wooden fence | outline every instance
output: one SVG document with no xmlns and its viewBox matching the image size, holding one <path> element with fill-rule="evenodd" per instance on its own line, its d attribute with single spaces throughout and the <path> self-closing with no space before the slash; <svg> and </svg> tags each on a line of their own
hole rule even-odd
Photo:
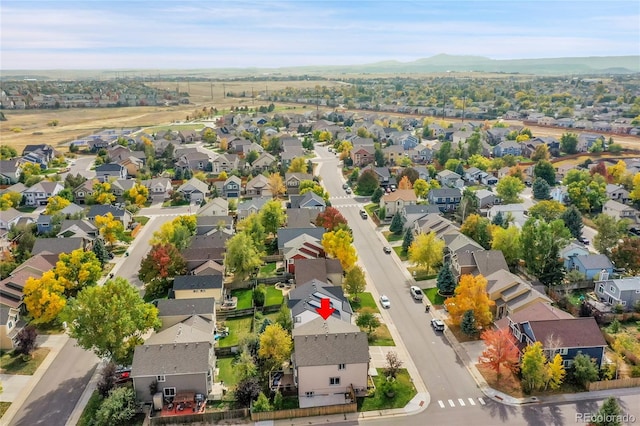
<svg viewBox="0 0 640 426">
<path fill-rule="evenodd" d="M 151 426 L 159 425 L 178 424 L 182 425 L 187 424 L 213 424 L 222 420 L 229 420 L 246 418 L 250 415 L 248 407 L 243 409 L 209 412 L 198 414 L 189 414 L 181 416 L 151 417 L 149 419 Z"/>
<path fill-rule="evenodd" d="M 636 387 L 640 386 L 640 378 L 623 378 L 625 379 L 609 380 L 594 382 L 588 383 L 588 390 L 591 391 L 604 390 Z M 253 412 L 251 416 L 253 420 Z"/>
<path fill-rule="evenodd" d="M 316 407 L 301 408 L 264 412 L 251 413 L 251 420 L 256 422 L 259 421 L 286 419 L 302 417 L 319 416 L 348 413 L 355 413 L 357 410 L 357 403 L 335 405 Z"/>
</svg>

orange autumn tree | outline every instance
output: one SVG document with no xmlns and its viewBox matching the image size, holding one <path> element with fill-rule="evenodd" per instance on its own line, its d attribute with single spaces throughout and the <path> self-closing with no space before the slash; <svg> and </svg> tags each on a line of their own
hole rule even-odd
<svg viewBox="0 0 640 426">
<path fill-rule="evenodd" d="M 453 325 L 460 325 L 463 316 L 466 311 L 473 310 L 477 325 L 485 327 L 491 324 L 493 317 L 491 311 L 491 307 L 496 304 L 489 297 L 486 291 L 487 281 L 482 275 L 473 276 L 471 275 L 463 275 L 460 279 L 459 283 L 455 290 L 455 296 L 444 301 L 450 315 Z"/>
<path fill-rule="evenodd" d="M 398 189 L 402 189 L 400 190 L 407 189 L 413 189 L 413 187 L 410 180 L 409 181 L 409 177 L 405 175 L 406 176 L 403 176 L 398 185 Z"/>
<path fill-rule="evenodd" d="M 490 329 L 486 330 L 481 334 L 481 338 L 484 342 L 486 347 L 480 356 L 478 360 L 481 365 L 485 365 L 495 371 L 498 379 L 501 377 L 501 366 L 514 373 L 518 369 L 519 355 L 519 351 L 516 344 L 516 340 L 507 327 L 499 330 L 494 330 Z"/>
</svg>

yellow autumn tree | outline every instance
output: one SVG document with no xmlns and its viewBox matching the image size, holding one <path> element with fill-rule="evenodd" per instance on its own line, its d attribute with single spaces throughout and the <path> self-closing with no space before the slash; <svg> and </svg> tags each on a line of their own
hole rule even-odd
<svg viewBox="0 0 640 426">
<path fill-rule="evenodd" d="M 293 159 L 292 160 L 288 169 L 289 174 L 290 173 L 306 173 L 307 171 L 307 166 L 306 159 L 303 157 L 297 157 Z"/>
<path fill-rule="evenodd" d="M 54 271 L 59 282 L 63 286 L 66 291 L 71 291 L 80 290 L 86 286 L 95 285 L 100 277 L 102 272 L 102 267 L 100 262 L 96 256 L 92 251 L 86 251 L 81 248 L 68 253 L 63 253 L 59 255 L 59 259 L 55 267 Z"/>
<path fill-rule="evenodd" d="M 219 149 L 223 151 L 227 151 L 228 147 L 228 142 L 227 138 L 221 138 L 219 144 Z"/>
<path fill-rule="evenodd" d="M 444 246 L 444 241 L 438 239 L 435 233 L 433 232 L 427 234 L 419 234 L 408 249 L 408 253 L 409 261 L 417 266 L 426 268 L 428 273 L 437 265 L 442 261 Z"/>
<path fill-rule="evenodd" d="M 95 219 L 95 223 L 98 229 L 100 234 L 104 239 L 107 242 L 112 246 L 116 241 L 120 239 L 124 231 L 124 227 L 123 223 L 118 220 L 114 218 L 113 214 L 110 212 L 103 216 L 97 215 Z"/>
<path fill-rule="evenodd" d="M 125 191 L 123 195 L 125 199 L 138 206 L 143 207 L 146 202 L 148 198 L 149 194 L 148 188 L 143 185 L 137 182 L 131 189 Z"/>
<path fill-rule="evenodd" d="M 94 190 L 93 198 L 96 204 L 111 204 L 115 201 L 116 197 L 111 191 L 111 184 L 108 182 L 100 183 L 102 182 L 96 182 L 93 186 L 93 192 Z"/>
<path fill-rule="evenodd" d="M 445 300 L 445 304 L 450 315 L 452 323 L 456 325 L 460 325 L 464 313 L 470 310 L 474 311 L 474 315 L 477 325 L 485 327 L 491 324 L 493 317 L 490 309 L 496 304 L 489 297 L 486 290 L 487 280 L 481 275 L 474 276 L 466 274 L 461 277 L 458 285 L 455 290 L 455 296 Z"/>
<path fill-rule="evenodd" d="M 409 176 L 403 176 L 399 183 L 398 184 L 398 189 L 404 190 L 409 189 L 413 189 L 413 187 L 408 177 Z"/>
<path fill-rule="evenodd" d="M 632 191 L 630 193 L 630 198 L 635 201 L 636 201 L 640 200 L 640 172 L 636 173 L 633 179 Z"/>
<path fill-rule="evenodd" d="M 66 304 L 66 300 L 64 296 L 64 287 L 56 278 L 54 271 L 51 270 L 44 273 L 39 279 L 31 277 L 27 279 L 24 289 L 24 301 L 28 311 L 33 318 L 33 322 L 37 324 L 45 324 L 55 320 Z"/>
<path fill-rule="evenodd" d="M 621 183 L 622 179 L 626 173 L 626 164 L 623 160 L 619 160 L 616 164 L 611 166 L 607 167 L 607 172 L 609 176 L 613 179 L 613 181 L 617 184 Z"/>
<path fill-rule="evenodd" d="M 47 201 L 47 205 L 45 209 L 45 214 L 52 215 L 58 212 L 68 206 L 71 202 L 63 197 L 57 196 L 49 197 Z"/>
<path fill-rule="evenodd" d="M 218 179 L 223 180 L 224 180 L 228 179 L 228 175 L 226 171 L 222 170 L 218 175 Z"/>
<path fill-rule="evenodd" d="M 286 189 L 282 178 L 279 173 L 272 173 L 268 178 L 268 186 L 274 198 L 279 199 L 286 191 Z"/>
<path fill-rule="evenodd" d="M 357 260 L 356 250 L 352 244 L 353 240 L 352 235 L 347 230 L 341 229 L 328 232 L 324 234 L 322 241 L 322 245 L 327 255 L 339 260 L 342 266 L 345 271 L 350 270 Z"/>
</svg>

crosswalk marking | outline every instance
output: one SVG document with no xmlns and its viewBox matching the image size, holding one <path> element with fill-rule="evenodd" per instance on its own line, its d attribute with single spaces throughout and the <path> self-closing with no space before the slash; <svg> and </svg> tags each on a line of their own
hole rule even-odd
<svg viewBox="0 0 640 426">
<path fill-rule="evenodd" d="M 453 400 L 449 399 L 448 401 L 450 406 L 453 407 L 455 407 L 455 404 Z"/>
<path fill-rule="evenodd" d="M 482 400 L 484 399 L 479 397 L 478 399 L 481 404 L 481 405 L 485 405 L 486 404 L 484 400 Z"/>
<path fill-rule="evenodd" d="M 472 398 L 468 397 L 466 402 L 464 398 L 457 398 L 458 406 L 461 407 L 466 407 L 467 405 L 476 406 L 476 401 Z M 449 399 L 445 401 L 448 402 L 449 407 L 453 408 L 457 407 L 454 399 Z M 438 400 L 438 405 L 442 408 L 447 408 L 445 402 L 442 400 Z M 480 397 L 476 398 L 481 405 L 487 405 L 484 399 Z"/>
<path fill-rule="evenodd" d="M 459 398 L 458 401 L 461 406 L 465 406 L 465 403 L 463 399 L 461 398 Z"/>
<path fill-rule="evenodd" d="M 475 406 L 476 405 L 474 400 L 472 398 L 468 398 L 469 403 L 473 406 Z"/>
<path fill-rule="evenodd" d="M 439 400 L 438 402 L 440 406 L 440 408 L 445 408 L 445 406 L 443 402 L 444 401 Z"/>
</svg>

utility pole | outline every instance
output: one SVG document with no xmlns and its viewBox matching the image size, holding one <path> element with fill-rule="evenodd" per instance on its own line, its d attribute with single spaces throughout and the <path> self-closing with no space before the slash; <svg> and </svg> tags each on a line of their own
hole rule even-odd
<svg viewBox="0 0 640 426">
<path fill-rule="evenodd" d="M 226 98 L 226 92 L 225 85 L 223 82 L 222 86 L 223 84 L 223 98 Z"/>
<path fill-rule="evenodd" d="M 210 93 L 211 101 L 213 101 L 213 84 L 211 81 L 210 86 Z"/>
<path fill-rule="evenodd" d="M 465 107 L 466 99 L 466 95 L 463 95 L 463 100 L 462 117 L 462 121 L 464 124 L 465 114 Z"/>
</svg>

